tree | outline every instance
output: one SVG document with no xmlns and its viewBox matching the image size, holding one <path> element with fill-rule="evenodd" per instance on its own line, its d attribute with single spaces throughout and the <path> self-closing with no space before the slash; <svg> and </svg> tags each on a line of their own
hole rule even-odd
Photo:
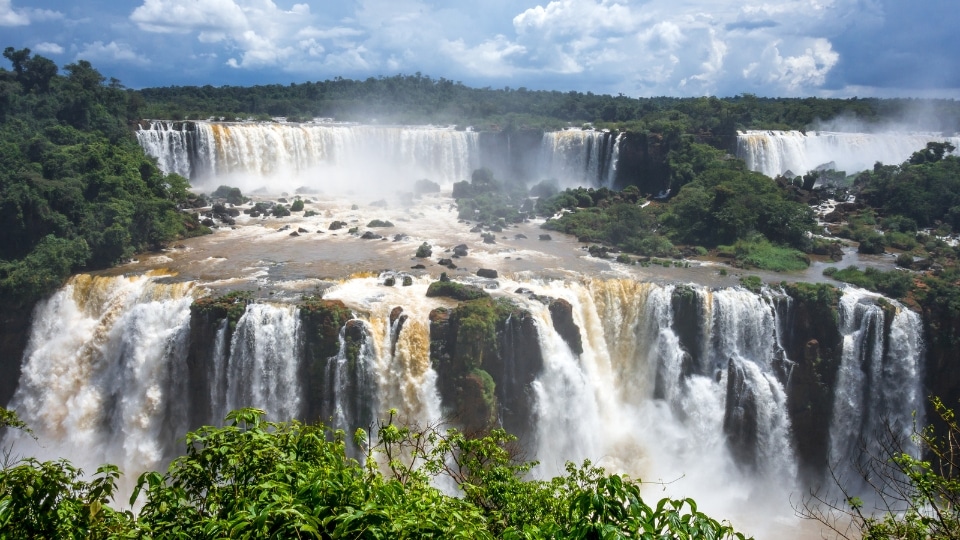
<svg viewBox="0 0 960 540">
<path fill-rule="evenodd" d="M 859 471 L 865 483 L 874 493 L 856 494 L 837 476 L 832 477 L 841 495 L 838 500 L 813 492 L 798 511 L 801 516 L 821 522 L 845 539 L 877 540 L 891 538 L 905 539 L 960 538 L 960 431 L 955 410 L 947 406 L 938 398 L 931 398 L 931 404 L 938 422 L 922 427 L 917 426 L 911 441 L 919 450 L 910 451 L 908 441 L 901 440 L 889 430 L 881 455 L 871 455 Z"/>
</svg>

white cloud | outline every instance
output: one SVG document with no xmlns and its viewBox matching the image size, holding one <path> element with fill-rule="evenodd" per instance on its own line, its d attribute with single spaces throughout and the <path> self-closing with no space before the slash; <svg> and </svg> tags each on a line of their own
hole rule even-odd
<svg viewBox="0 0 960 540">
<path fill-rule="evenodd" d="M 64 52 L 64 48 L 60 45 L 55 43 L 49 42 L 43 42 L 36 44 L 33 48 L 34 52 L 45 54 L 61 54 Z"/>
<path fill-rule="evenodd" d="M 105 44 L 101 41 L 95 41 L 91 43 L 84 44 L 77 54 L 75 58 L 87 60 L 93 63 L 100 61 L 107 61 L 112 62 L 117 61 L 140 65 L 146 65 L 151 62 L 145 57 L 135 52 L 129 45 L 115 41 Z"/>
<path fill-rule="evenodd" d="M 51 10 L 24 8 L 17 9 L 13 7 L 11 0 L 0 0 L 0 26 L 25 26 L 40 21 L 58 19 L 63 17 L 62 13 Z"/>
<path fill-rule="evenodd" d="M 135 9 L 130 16 L 131 20 L 138 24 L 140 28 L 151 32 L 170 33 L 188 33 L 199 30 L 216 31 L 245 30 L 248 26 L 247 16 L 238 4 L 232 0 L 145 0 L 143 5 Z"/>
<path fill-rule="evenodd" d="M 443 41 L 441 47 L 441 52 L 449 58 L 458 62 L 471 72 L 482 76 L 495 77 L 505 77 L 514 75 L 518 71 L 510 62 L 511 57 L 523 55 L 527 52 L 522 46 L 511 42 L 504 36 L 499 35 L 491 40 L 486 41 L 474 47 L 468 47 L 463 40 Z"/>
<path fill-rule="evenodd" d="M 438 5 L 434 0 L 357 0 L 352 3 L 324 6 L 323 11 L 302 0 L 278 6 L 275 0 L 142 0 L 129 19 L 148 32 L 189 34 L 199 43 L 197 52 L 217 53 L 233 68 L 311 73 L 375 75 L 419 71 L 444 77 L 498 79 L 515 86 L 535 86 L 538 77 L 600 92 L 623 92 L 630 95 L 771 93 L 817 92 L 840 62 L 835 38 L 852 25 L 882 17 L 879 0 L 743 0 L 736 4 L 721 0 L 550 0 L 517 9 L 515 1 L 503 0 Z"/>
</svg>

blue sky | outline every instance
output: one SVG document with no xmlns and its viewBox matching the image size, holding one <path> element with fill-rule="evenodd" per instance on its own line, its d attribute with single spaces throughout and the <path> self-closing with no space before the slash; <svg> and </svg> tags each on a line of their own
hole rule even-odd
<svg viewBox="0 0 960 540">
<path fill-rule="evenodd" d="M 764 96 L 885 97 L 960 97 L 960 3 L 955 0 L 497 0 L 444 2 L 429 0 L 135 0 L 0 0 L 0 47 L 28 48 L 62 65 L 85 58 L 104 74 L 134 88 L 175 85 L 251 85 L 421 73 L 479 86 L 588 91 L 633 96 L 730 96 L 748 92 Z"/>
</svg>

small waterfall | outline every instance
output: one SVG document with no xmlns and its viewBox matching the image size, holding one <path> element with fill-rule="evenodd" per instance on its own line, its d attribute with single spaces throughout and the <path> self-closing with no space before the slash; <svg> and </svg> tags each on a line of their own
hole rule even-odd
<svg viewBox="0 0 960 540">
<path fill-rule="evenodd" d="M 238 322 L 232 339 L 228 364 L 226 371 L 226 399 L 222 402 L 212 404 L 215 410 L 218 405 L 223 407 L 215 417 L 223 419 L 229 411 L 243 407 L 255 407 L 265 410 L 269 418 L 287 419 L 298 418 L 300 411 L 301 389 L 298 375 L 300 352 L 299 329 L 300 319 L 297 309 L 291 306 L 252 303 L 248 305 L 245 312 Z"/>
<path fill-rule="evenodd" d="M 399 318 L 391 324 L 389 320 L 384 320 L 378 325 L 383 330 L 378 339 L 378 353 L 375 367 L 380 397 L 380 403 L 383 408 L 396 408 L 402 418 L 415 420 L 424 423 L 433 423 L 439 421 L 442 415 L 440 397 L 436 386 L 437 374 L 431 365 L 429 350 L 430 339 L 428 321 L 411 318 L 400 326 Z M 384 414 L 381 409 L 377 414 Z"/>
<path fill-rule="evenodd" d="M 852 133 L 817 131 L 806 132 L 796 131 L 748 131 L 737 134 L 737 155 L 746 162 L 748 169 L 773 177 L 790 172 L 793 176 L 801 175 L 818 168 L 832 169 L 850 174 L 873 168 L 875 163 L 898 164 L 909 159 L 912 153 L 924 148 L 928 142 L 949 142 L 960 149 L 960 137 L 942 135 L 934 133 Z"/>
<path fill-rule="evenodd" d="M 568 345 L 548 321 L 548 313 L 544 310 L 537 314 L 537 326 L 544 363 L 542 373 L 532 384 L 536 400 L 535 410 L 536 422 L 537 455 L 551 475 L 560 473 L 566 461 L 580 462 L 585 459 L 596 459 L 603 455 L 599 430 L 603 429 L 594 386 Z M 576 404 L 577 414 L 571 414 L 570 404 Z"/>
<path fill-rule="evenodd" d="M 210 403 L 214 411 L 207 421 L 212 425 L 218 425 L 225 420 L 225 405 L 227 401 L 228 373 L 230 346 L 230 340 L 228 336 L 229 319 L 224 318 L 220 323 L 217 329 L 212 357 L 208 365 L 208 372 Z"/>
<path fill-rule="evenodd" d="M 563 131 L 544 133 L 541 148 L 541 172 L 545 177 L 558 179 L 562 187 L 585 185 L 597 187 L 601 186 L 610 187 L 615 179 L 616 169 L 616 159 L 619 155 L 620 135 L 615 137 L 608 132 L 576 129 L 568 129 Z"/>
<path fill-rule="evenodd" d="M 844 290 L 840 305 L 840 322 L 843 339 L 843 353 L 836 387 L 830 433 L 830 461 L 844 480 L 855 486 L 860 479 L 858 469 L 871 456 L 883 458 L 885 444 L 889 444 L 891 436 L 899 438 L 904 451 L 916 454 L 917 450 L 909 438 L 914 426 L 914 412 L 918 415 L 917 422 L 923 424 L 923 410 L 921 382 L 922 349 L 920 320 L 918 315 L 875 294 L 851 287 Z M 889 335 L 884 334 L 889 323 Z"/>
<path fill-rule="evenodd" d="M 324 395 L 310 398 L 323 400 L 321 417 L 325 422 L 329 417 L 332 421 L 331 427 L 349 432 L 358 427 L 369 429 L 382 412 L 379 408 L 375 376 L 376 350 L 369 341 L 370 331 L 365 323 L 355 318 L 342 328 L 338 337 L 340 346 L 337 355 L 329 359 L 326 366 Z M 363 339 L 351 339 L 348 333 L 358 331 L 362 333 Z"/>
</svg>

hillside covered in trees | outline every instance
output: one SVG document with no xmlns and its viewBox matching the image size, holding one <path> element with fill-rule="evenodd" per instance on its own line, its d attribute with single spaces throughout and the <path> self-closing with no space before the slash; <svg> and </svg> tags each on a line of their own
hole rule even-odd
<svg viewBox="0 0 960 540">
<path fill-rule="evenodd" d="M 12 64 L 12 70 L 0 70 L 0 297 L 28 304 L 59 286 L 70 273 L 87 268 L 105 268 L 122 261 L 139 251 L 156 248 L 168 241 L 201 230 L 193 217 L 178 211 L 178 205 L 188 199 L 188 181 L 175 175 L 163 175 L 132 137 L 130 125 L 140 116 L 136 95 L 122 89 L 114 78 L 108 82 L 91 64 L 83 60 L 64 66 L 62 75 L 54 62 L 25 50 L 6 49 L 3 56 Z"/>
</svg>

